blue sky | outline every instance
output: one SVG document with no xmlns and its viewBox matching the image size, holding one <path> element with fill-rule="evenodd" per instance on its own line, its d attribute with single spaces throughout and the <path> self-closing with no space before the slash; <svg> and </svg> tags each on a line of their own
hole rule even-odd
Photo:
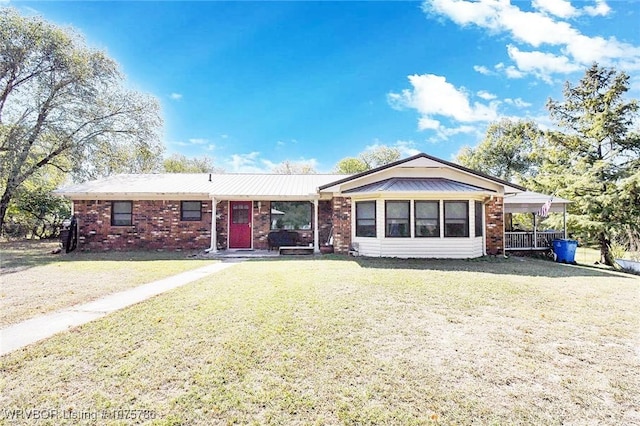
<svg viewBox="0 0 640 426">
<path fill-rule="evenodd" d="M 103 49 L 119 62 L 131 87 L 155 95 L 161 102 L 165 124 L 164 139 L 168 154 L 178 152 L 189 156 L 210 155 L 217 165 L 231 172 L 262 172 L 285 160 L 309 162 L 320 172 L 329 172 L 340 159 L 379 144 L 399 147 L 405 156 L 423 151 L 450 161 L 463 145 L 475 145 L 481 140 L 488 124 L 503 117 L 533 119 L 544 126 L 549 124 L 545 103 L 548 98 L 560 99 L 564 81 L 576 82 L 594 61 L 626 71 L 632 78 L 631 96 L 640 99 L 640 3 L 636 1 L 581 0 L 488 1 L 430 0 L 423 3 L 406 1 L 311 2 L 295 1 L 279 2 L 77 1 L 73 2 L 0 0 L 0 4 L 14 6 L 24 14 L 38 14 L 50 21 L 79 30 L 91 46 Z"/>
</svg>

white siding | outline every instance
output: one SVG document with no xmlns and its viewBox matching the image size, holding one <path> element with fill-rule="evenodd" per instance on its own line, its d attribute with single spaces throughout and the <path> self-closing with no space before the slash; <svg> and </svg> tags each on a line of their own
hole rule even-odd
<svg viewBox="0 0 640 426">
<path fill-rule="evenodd" d="M 376 257 L 421 258 L 473 258 L 482 256 L 484 252 L 483 248 L 484 242 L 483 237 L 475 237 L 475 225 L 474 204 L 473 200 L 469 200 L 469 237 L 459 238 L 446 238 L 442 237 L 444 230 L 443 203 L 440 203 L 440 222 L 441 238 L 414 237 L 414 225 L 413 199 L 411 199 L 411 237 L 399 238 L 385 238 L 385 199 L 377 199 L 376 204 L 376 220 L 377 238 L 354 237 L 352 241 L 358 245 L 359 254 L 363 256 Z M 355 218 L 355 201 L 352 205 L 352 217 Z M 355 237 L 355 221 L 354 219 L 352 233 Z M 393 197 L 397 200 L 407 198 Z"/>
</svg>

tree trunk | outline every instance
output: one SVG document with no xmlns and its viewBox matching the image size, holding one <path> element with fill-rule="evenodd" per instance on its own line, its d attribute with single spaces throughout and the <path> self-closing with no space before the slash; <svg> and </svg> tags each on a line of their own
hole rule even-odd
<svg viewBox="0 0 640 426">
<path fill-rule="evenodd" d="M 610 266 L 614 266 L 614 261 L 611 254 L 610 249 L 610 241 L 607 237 L 604 232 L 601 232 L 599 237 L 600 247 L 600 263 Z"/>
<path fill-rule="evenodd" d="M 9 203 L 13 194 L 13 191 L 10 186 L 8 186 L 0 199 L 0 235 L 4 234 L 4 230 L 5 218 L 9 205 Z"/>
</svg>

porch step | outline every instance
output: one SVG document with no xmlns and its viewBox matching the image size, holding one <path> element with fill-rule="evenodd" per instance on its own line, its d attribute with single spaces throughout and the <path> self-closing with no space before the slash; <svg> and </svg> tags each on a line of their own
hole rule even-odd
<svg viewBox="0 0 640 426">
<path fill-rule="evenodd" d="M 285 254 L 301 255 L 308 254 L 312 254 L 314 253 L 314 249 L 313 247 L 305 246 L 283 246 L 279 247 L 279 254 L 281 255 Z"/>
</svg>

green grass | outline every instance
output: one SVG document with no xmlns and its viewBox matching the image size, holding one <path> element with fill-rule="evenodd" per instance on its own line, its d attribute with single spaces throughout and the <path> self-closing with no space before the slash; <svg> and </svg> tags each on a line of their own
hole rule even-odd
<svg viewBox="0 0 640 426">
<path fill-rule="evenodd" d="M 115 252 L 93 253 L 73 252 L 69 254 L 50 254 L 58 244 L 44 241 L 28 241 L 15 243 L 0 243 L 0 254 L 2 258 L 0 298 L 0 328 L 35 316 L 99 298 L 105 295 L 130 288 L 208 264 L 211 260 L 189 258 L 186 253 L 164 252 Z"/>
<path fill-rule="evenodd" d="M 80 412 L 120 409 L 153 410 L 156 425 L 261 424 L 612 424 L 640 423 L 640 364 L 637 354 L 640 277 L 531 259 L 488 259 L 469 261 L 350 259 L 335 256 L 329 260 L 248 261 L 201 280 L 2 358 L 1 408 L 42 407 Z M 49 424 L 71 424 L 75 422 L 57 419 Z"/>
</svg>

